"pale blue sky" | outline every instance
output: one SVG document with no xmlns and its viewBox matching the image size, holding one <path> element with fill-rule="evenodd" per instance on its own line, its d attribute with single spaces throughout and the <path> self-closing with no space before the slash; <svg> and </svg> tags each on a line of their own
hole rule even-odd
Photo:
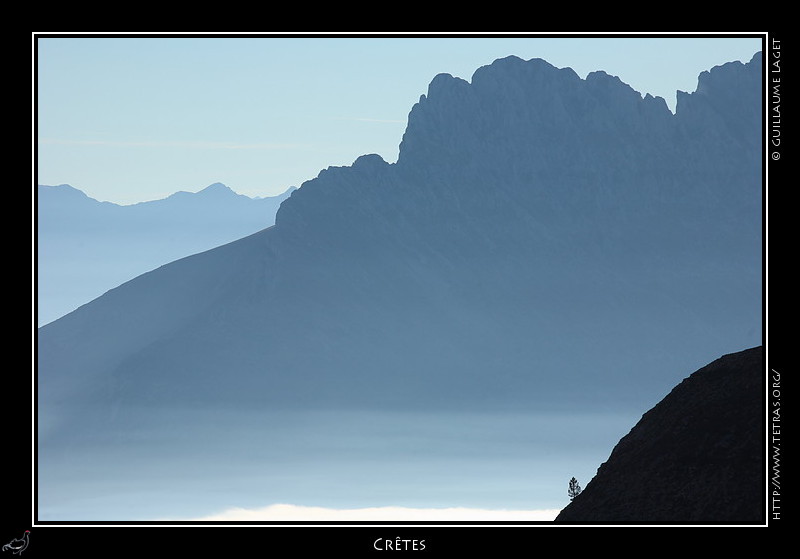
<svg viewBox="0 0 800 559">
<path fill-rule="evenodd" d="M 641 93 L 662 96 L 674 110 L 676 90 L 694 91 L 699 72 L 732 60 L 748 61 L 762 46 L 761 38 L 643 38 L 639 37 L 611 38 L 600 35 L 596 38 L 461 37 L 391 38 L 220 37 L 33 38 L 37 47 L 38 184 L 69 184 L 100 200 L 129 203 L 165 197 L 178 190 L 197 191 L 214 182 L 222 182 L 238 192 L 252 196 L 272 196 L 312 178 L 328 166 L 350 165 L 359 155 L 376 152 L 389 162 L 395 161 L 409 111 L 437 73 L 447 73 L 469 80 L 476 68 L 511 54 L 524 59 L 542 58 L 558 67 L 572 67 L 580 76 L 601 69 L 620 78 Z"/>
</svg>

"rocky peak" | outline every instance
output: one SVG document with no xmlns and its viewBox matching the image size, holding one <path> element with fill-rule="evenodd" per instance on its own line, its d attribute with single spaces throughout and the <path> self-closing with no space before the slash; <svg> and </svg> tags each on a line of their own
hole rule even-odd
<svg viewBox="0 0 800 559">
<path fill-rule="evenodd" d="M 218 182 L 215 182 L 198 192 L 199 195 L 200 193 L 207 194 L 216 195 L 234 193 L 230 188 L 223 184 Z"/>
</svg>

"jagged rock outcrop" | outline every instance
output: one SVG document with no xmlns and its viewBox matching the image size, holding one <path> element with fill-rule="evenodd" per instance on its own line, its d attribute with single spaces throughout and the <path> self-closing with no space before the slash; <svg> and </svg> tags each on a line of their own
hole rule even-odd
<svg viewBox="0 0 800 559">
<path fill-rule="evenodd" d="M 602 408 L 646 405 L 674 383 L 676 373 L 716 355 L 761 343 L 761 154 L 745 136 L 761 137 L 761 104 L 750 102 L 760 92 L 761 54 L 746 64 L 738 62 L 711 70 L 682 110 L 672 115 L 662 100 L 640 95 L 617 78 L 599 71 L 582 80 L 571 69 L 558 69 L 541 60 L 502 59 L 477 70 L 470 82 L 446 75 L 437 76 L 412 110 L 396 164 L 372 154 L 359 157 L 352 166 L 325 169 L 283 202 L 270 229 L 142 275 L 38 331 L 39 410 L 49 435 L 67 437 L 112 425 L 122 416 L 164 406 L 338 407 L 456 409 Z M 66 418 L 88 425 L 87 430 L 70 428 Z"/>
<path fill-rule="evenodd" d="M 680 524 L 703 523 L 748 524 L 764 523 L 766 519 L 765 499 L 764 348 L 758 347 L 721 357 L 685 379 L 654 407 L 622 438 L 585 488 L 556 518 L 557 523 L 665 523 Z"/>
</svg>

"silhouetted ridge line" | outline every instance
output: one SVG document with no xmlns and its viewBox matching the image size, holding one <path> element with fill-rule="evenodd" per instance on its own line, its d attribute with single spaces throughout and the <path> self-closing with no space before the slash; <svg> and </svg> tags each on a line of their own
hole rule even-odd
<svg viewBox="0 0 800 559">
<path fill-rule="evenodd" d="M 697 371 L 677 385 L 668 395 L 642 417 L 629 433 L 622 438 L 585 488 L 556 518 L 556 522 L 631 523 L 660 523 L 683 524 L 701 523 L 758 524 L 766 521 L 764 434 L 764 348 L 755 348 L 724 356 Z"/>
</svg>

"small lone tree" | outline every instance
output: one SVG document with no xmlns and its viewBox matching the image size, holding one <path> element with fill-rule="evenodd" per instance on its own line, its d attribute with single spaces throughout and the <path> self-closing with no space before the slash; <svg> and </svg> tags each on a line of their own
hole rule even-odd
<svg viewBox="0 0 800 559">
<path fill-rule="evenodd" d="M 578 482 L 575 477 L 572 477 L 569 483 L 568 491 L 568 495 L 571 501 L 580 494 L 582 490 Z"/>
</svg>

